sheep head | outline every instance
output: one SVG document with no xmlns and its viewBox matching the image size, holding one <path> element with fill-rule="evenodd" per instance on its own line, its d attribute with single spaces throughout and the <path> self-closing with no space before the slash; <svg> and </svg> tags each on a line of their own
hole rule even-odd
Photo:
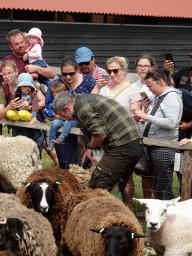
<svg viewBox="0 0 192 256">
<path fill-rule="evenodd" d="M 8 250 L 9 249 L 13 252 L 17 252 L 19 249 L 20 240 L 23 238 L 23 231 L 24 225 L 22 221 L 16 218 L 4 218 L 6 219 L 2 222 L 0 222 L 0 251 Z"/>
<path fill-rule="evenodd" d="M 37 183 L 33 183 L 21 182 L 27 187 L 27 191 L 31 194 L 33 205 L 34 210 L 41 213 L 45 215 L 50 211 L 55 201 L 55 191 L 62 180 L 62 176 L 61 176 L 54 182 L 50 183 L 44 182 Z"/>
<path fill-rule="evenodd" d="M 106 245 L 105 246 L 105 255 L 108 256 L 121 256 L 128 255 L 128 253 L 132 251 L 133 247 L 133 239 L 135 238 L 139 238 L 144 237 L 146 236 L 130 231 L 127 227 L 117 226 L 113 226 L 111 227 L 96 229 L 91 229 L 91 231 L 102 234 L 105 240 Z"/>
<path fill-rule="evenodd" d="M 175 205 L 180 199 L 180 197 L 170 200 L 149 199 L 137 199 L 133 198 L 133 200 L 140 203 L 145 205 L 146 208 L 145 215 L 146 222 L 147 228 L 154 232 L 157 232 L 165 222 L 167 217 L 167 208 L 172 205 Z"/>
</svg>

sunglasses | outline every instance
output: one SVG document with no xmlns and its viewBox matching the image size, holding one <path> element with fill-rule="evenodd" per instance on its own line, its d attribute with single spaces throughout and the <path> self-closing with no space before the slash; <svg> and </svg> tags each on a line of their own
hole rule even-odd
<svg viewBox="0 0 192 256">
<path fill-rule="evenodd" d="M 80 66 L 82 66 L 84 63 L 87 67 L 90 63 L 90 61 L 88 62 L 84 62 L 77 64 Z"/>
<path fill-rule="evenodd" d="M 67 75 L 71 76 L 74 76 L 76 72 L 70 72 L 68 73 L 62 72 L 62 76 L 69 76 Z"/>
<path fill-rule="evenodd" d="M 109 75 L 113 72 L 115 74 L 117 74 L 119 70 L 121 70 L 125 68 L 123 67 L 122 67 L 118 69 L 109 70 L 108 68 L 106 71 Z"/>
</svg>

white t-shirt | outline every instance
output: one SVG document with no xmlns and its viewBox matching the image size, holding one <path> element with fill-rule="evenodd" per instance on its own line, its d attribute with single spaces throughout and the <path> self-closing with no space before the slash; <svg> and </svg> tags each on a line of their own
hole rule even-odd
<svg viewBox="0 0 192 256">
<path fill-rule="evenodd" d="M 139 88 L 135 85 L 130 83 L 128 87 L 123 90 L 122 89 L 118 92 L 111 92 L 109 88 L 110 88 L 110 84 L 109 86 L 106 86 L 101 89 L 99 94 L 113 99 L 120 103 L 123 106 L 129 111 L 130 111 L 130 104 L 135 103 L 143 99 L 141 97 Z M 124 87 L 125 87 L 129 84 L 126 82 Z"/>
</svg>

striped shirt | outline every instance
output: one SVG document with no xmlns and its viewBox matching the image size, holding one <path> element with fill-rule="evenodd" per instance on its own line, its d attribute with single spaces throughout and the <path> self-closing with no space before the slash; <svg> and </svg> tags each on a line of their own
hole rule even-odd
<svg viewBox="0 0 192 256">
<path fill-rule="evenodd" d="M 116 101 L 107 97 L 95 94 L 78 94 L 74 106 L 74 115 L 79 124 L 82 131 L 89 141 L 91 140 L 91 136 L 102 136 L 106 135 L 106 138 L 103 143 L 104 146 L 120 146 L 128 143 L 137 139 L 142 138 L 138 125 L 125 108 L 120 104 Z"/>
</svg>

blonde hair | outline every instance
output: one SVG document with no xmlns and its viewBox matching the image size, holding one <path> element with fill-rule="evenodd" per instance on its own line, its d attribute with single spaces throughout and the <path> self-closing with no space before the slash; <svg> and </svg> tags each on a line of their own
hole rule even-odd
<svg viewBox="0 0 192 256">
<path fill-rule="evenodd" d="M 66 92 L 66 88 L 64 83 L 58 81 L 58 82 L 53 83 L 50 88 L 50 92 L 53 93 Z"/>
<path fill-rule="evenodd" d="M 117 63 L 120 64 L 121 67 L 124 68 L 128 69 L 128 62 L 124 57 L 116 56 L 114 57 L 112 57 L 107 60 L 106 65 L 113 63 Z"/>
<path fill-rule="evenodd" d="M 14 60 L 8 60 L 6 61 L 1 64 L 1 67 L 2 71 L 5 67 L 9 66 L 12 67 L 15 72 L 19 71 L 18 70 L 17 66 Z"/>
</svg>

